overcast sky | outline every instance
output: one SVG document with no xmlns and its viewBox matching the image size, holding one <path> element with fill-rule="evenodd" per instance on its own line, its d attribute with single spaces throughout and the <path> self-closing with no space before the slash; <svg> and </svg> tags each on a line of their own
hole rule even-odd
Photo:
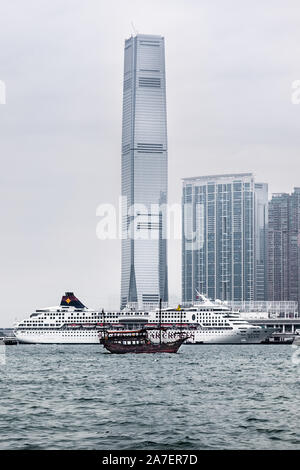
<svg viewBox="0 0 300 470">
<path fill-rule="evenodd" d="M 123 52 L 124 40 L 133 34 L 131 22 L 139 33 L 159 34 L 165 37 L 166 53 L 169 165 L 169 203 L 180 202 L 182 177 L 220 173 L 253 171 L 258 181 L 269 182 L 270 192 L 288 192 L 300 184 L 299 133 L 300 105 L 291 105 L 291 83 L 300 78 L 299 46 L 300 42 L 300 1 L 158 0 L 9 0 L 0 0 L 0 80 L 6 81 L 7 105 L 0 105 L 1 217 L 0 271 L 1 309 L 0 326 L 11 326 L 15 319 L 22 319 L 38 307 L 57 305 L 64 291 L 71 290 L 90 307 L 118 308 L 120 285 L 120 241 L 99 241 L 96 236 L 96 207 L 102 203 L 117 203 L 120 191 L 120 164 Z M 169 291 L 172 299 L 180 298 L 181 242 L 169 242 Z"/>
</svg>

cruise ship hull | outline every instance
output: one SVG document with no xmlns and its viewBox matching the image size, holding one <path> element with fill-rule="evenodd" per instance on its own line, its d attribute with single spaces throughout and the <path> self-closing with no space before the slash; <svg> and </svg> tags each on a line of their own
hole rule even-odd
<svg viewBox="0 0 300 470">
<path fill-rule="evenodd" d="M 21 332 L 15 329 L 14 333 L 19 342 L 25 344 L 99 344 L 98 332 L 97 330 L 89 331 L 89 334 L 83 334 L 78 331 L 72 331 L 71 333 L 67 334 L 61 331 L 51 331 L 51 330 L 47 332 L 43 331 L 34 333 L 26 332 Z"/>
<path fill-rule="evenodd" d="M 251 332 L 248 331 L 242 332 L 235 330 L 231 330 L 227 332 L 222 331 L 221 333 L 213 331 L 193 330 L 189 329 L 183 330 L 183 333 L 189 337 L 184 344 L 257 344 L 261 343 L 267 339 L 272 334 L 273 330 L 269 330 L 259 327 L 255 328 L 251 328 Z M 164 334 L 164 338 L 168 337 L 173 338 L 181 332 L 181 330 L 174 331 L 170 330 Z"/>
<path fill-rule="evenodd" d="M 16 337 L 20 343 L 35 344 L 99 344 L 99 331 L 95 329 L 96 330 L 70 330 L 72 331 L 64 330 L 59 331 L 55 330 L 51 330 L 47 331 L 43 330 L 38 332 L 22 331 L 15 330 L 14 332 Z M 271 332 L 264 329 L 259 329 L 251 333 L 230 332 L 215 333 L 212 330 L 210 333 L 199 330 L 194 330 L 192 331 L 187 329 L 182 331 L 189 336 L 185 344 L 258 344 L 266 340 L 271 334 Z M 172 338 L 180 331 L 169 331 L 167 334 Z"/>
<path fill-rule="evenodd" d="M 223 334 L 225 335 L 212 334 L 209 338 L 207 334 L 197 334 L 188 341 L 187 344 L 257 344 L 261 343 L 267 339 L 271 334 L 270 332 L 260 332 L 257 334 L 248 334 L 244 335 L 236 334 Z"/>
</svg>

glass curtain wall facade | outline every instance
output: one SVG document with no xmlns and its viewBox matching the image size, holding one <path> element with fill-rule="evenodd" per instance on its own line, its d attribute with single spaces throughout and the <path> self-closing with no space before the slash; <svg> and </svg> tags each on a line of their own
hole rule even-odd
<svg viewBox="0 0 300 470">
<path fill-rule="evenodd" d="M 292 300 L 300 302 L 300 188 L 294 188 L 294 192 L 290 195 L 290 215 L 289 224 L 290 228 L 289 233 L 289 300 Z"/>
<path fill-rule="evenodd" d="M 160 297 L 164 303 L 168 302 L 167 244 L 166 237 L 167 170 L 168 166 L 167 141 L 166 92 L 164 37 L 139 34 L 125 41 L 124 60 L 122 144 L 122 229 L 123 233 L 122 246 L 121 290 L 121 309 L 130 304 L 136 308 L 141 309 L 150 304 L 158 304 Z"/>
<path fill-rule="evenodd" d="M 259 225 L 255 218 L 255 205 L 265 198 L 266 184 L 262 188 L 263 198 L 259 196 L 255 197 L 255 184 L 253 175 L 249 173 L 243 174 L 219 175 L 183 179 L 182 213 L 183 221 L 182 252 L 182 302 L 192 302 L 197 300 L 198 293 L 204 294 L 213 299 L 237 301 L 254 301 L 255 290 L 254 275 L 259 263 L 255 264 L 255 243 L 257 236 L 264 247 L 266 242 L 263 238 L 263 228 L 266 221 L 266 214 L 259 219 Z M 265 259 L 264 248 L 257 251 L 257 260 Z"/>
<path fill-rule="evenodd" d="M 293 194 L 281 193 L 273 194 L 269 206 L 268 254 L 268 294 L 269 300 L 273 300 L 282 301 L 287 300 L 300 302 L 300 188 L 294 188 Z"/>
<path fill-rule="evenodd" d="M 268 244 L 268 299 L 274 301 L 289 300 L 288 276 L 289 228 L 289 194 L 283 193 L 272 194 L 272 198 L 269 204 Z"/>
<path fill-rule="evenodd" d="M 267 246 L 268 236 L 268 184 L 264 183 L 255 183 L 255 263 L 254 286 L 254 299 L 257 301 L 264 301 L 268 299 L 267 286 L 267 262 L 268 250 Z"/>
</svg>

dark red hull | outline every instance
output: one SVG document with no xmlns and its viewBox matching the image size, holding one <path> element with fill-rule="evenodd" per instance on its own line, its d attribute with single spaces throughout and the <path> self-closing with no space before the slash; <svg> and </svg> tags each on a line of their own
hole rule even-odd
<svg viewBox="0 0 300 470">
<path fill-rule="evenodd" d="M 103 341 L 102 344 L 109 352 L 117 354 L 136 353 L 176 353 L 186 338 L 181 338 L 178 340 L 173 342 L 167 343 L 156 344 L 152 343 L 148 344 L 125 344 L 115 343 L 108 341 Z"/>
</svg>

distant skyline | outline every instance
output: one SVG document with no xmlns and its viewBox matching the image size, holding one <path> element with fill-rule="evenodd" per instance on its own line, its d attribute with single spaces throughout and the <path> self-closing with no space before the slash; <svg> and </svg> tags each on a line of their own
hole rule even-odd
<svg viewBox="0 0 300 470">
<path fill-rule="evenodd" d="M 57 304 L 65 291 L 71 291 L 88 306 L 109 309 L 119 307 L 121 245 L 120 240 L 102 241 L 96 238 L 96 207 L 104 202 L 117 205 L 120 192 L 120 156 L 123 56 L 124 40 L 134 34 L 131 21 L 139 33 L 163 35 L 165 39 L 168 119 L 169 187 L 169 203 L 180 203 L 182 186 L 180 178 L 213 174 L 253 172 L 255 179 L 269 184 L 269 193 L 291 192 L 295 186 L 300 186 L 299 133 L 300 106 L 291 103 L 292 83 L 300 78 L 300 67 L 298 57 L 300 8 L 298 1 L 255 1 L 247 4 L 236 1 L 223 2 L 170 0 L 147 2 L 143 0 L 128 1 L 74 0 L 16 1 L 1 5 L 0 28 L 0 80 L 6 84 L 6 104 L 0 105 L 1 213 L 0 275 L 1 295 L 0 327 L 10 327 L 15 318 L 22 319 L 37 307 Z M 181 298 L 181 242 L 170 240 L 168 253 L 170 301 Z"/>
</svg>

